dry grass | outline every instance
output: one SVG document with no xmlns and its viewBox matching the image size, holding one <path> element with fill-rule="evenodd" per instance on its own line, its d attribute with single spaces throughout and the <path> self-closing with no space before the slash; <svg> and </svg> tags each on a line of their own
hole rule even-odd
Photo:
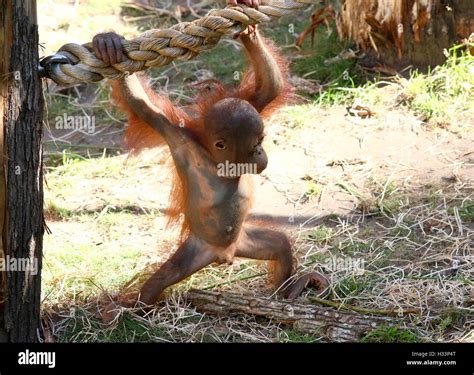
<svg viewBox="0 0 474 375">
<path fill-rule="evenodd" d="M 331 282 L 330 300 L 349 306 L 354 306 L 372 310 L 419 310 L 420 315 L 411 315 L 402 328 L 411 330 L 414 341 L 442 342 L 470 341 L 474 322 L 473 298 L 474 260 L 472 249 L 474 241 L 474 200 L 472 183 L 458 182 L 437 188 L 415 187 L 396 190 L 403 198 L 394 213 L 384 213 L 377 204 L 344 217 L 335 215 L 309 218 L 314 224 L 294 232 L 295 252 L 300 265 L 298 273 L 318 269 L 326 274 Z M 260 262 L 239 260 L 231 267 L 211 266 L 174 287 L 164 300 L 144 316 L 137 311 L 124 310 L 111 326 L 103 326 L 98 319 L 98 309 L 107 299 L 107 291 L 115 290 L 127 280 L 123 274 L 108 285 L 100 270 L 114 270 L 116 265 L 127 264 L 127 242 L 136 241 L 142 247 L 159 240 L 161 249 L 158 263 L 164 261 L 173 248 L 173 233 L 166 233 L 166 239 L 153 236 L 153 240 L 143 241 L 157 225 L 147 225 L 125 237 L 120 228 L 127 227 L 121 216 L 112 217 L 107 231 L 110 243 L 103 246 L 120 247 L 118 255 L 112 258 L 108 257 L 95 273 L 88 276 L 90 283 L 80 288 L 73 289 L 58 272 L 61 264 L 46 272 L 46 283 L 50 284 L 49 272 L 63 285 L 53 287 L 54 291 L 43 303 L 51 332 L 59 341 L 87 342 L 122 341 L 193 342 L 237 342 L 323 341 L 322 337 L 300 334 L 278 323 L 250 316 L 209 317 L 198 312 L 186 302 L 185 293 L 190 288 L 211 289 L 236 293 L 272 296 L 272 292 L 266 280 L 266 266 Z M 151 272 L 157 268 L 153 247 L 144 252 L 140 251 L 132 257 L 134 266 L 124 271 L 128 278 L 145 269 Z M 361 268 L 334 266 L 330 259 L 341 260 L 353 259 L 363 263 Z M 83 279 L 86 274 L 77 267 L 77 258 L 70 277 Z M 300 298 L 304 304 L 315 292 L 309 291 Z M 386 186 L 374 194 L 390 196 Z M 96 233 L 99 229 L 95 221 L 87 229 Z M 46 264 L 52 255 L 46 246 Z M 68 269 L 67 261 L 63 261 L 62 268 Z M 131 289 L 137 288 L 139 284 L 132 282 Z M 135 217 L 134 223 L 140 222 L 140 217 Z M 113 238 L 123 238 L 118 244 Z M 110 255 L 105 248 L 99 251 Z"/>
</svg>

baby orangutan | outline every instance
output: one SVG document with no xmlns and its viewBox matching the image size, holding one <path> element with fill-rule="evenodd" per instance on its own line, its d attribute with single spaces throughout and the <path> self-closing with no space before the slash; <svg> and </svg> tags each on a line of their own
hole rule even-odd
<svg viewBox="0 0 474 375">
<path fill-rule="evenodd" d="M 175 213 L 184 213 L 185 238 L 175 253 L 145 282 L 138 295 L 123 297 L 107 307 L 103 315 L 105 322 L 113 319 L 116 306 L 132 306 L 138 301 L 146 305 L 155 303 L 166 288 L 188 277 L 199 270 L 214 262 L 231 264 L 235 256 L 269 261 L 273 286 L 280 289 L 286 298 L 296 298 L 307 285 L 317 286 L 321 290 L 327 287 L 327 280 L 320 274 L 315 272 L 305 275 L 291 285 L 286 285 L 294 270 L 292 249 L 286 234 L 250 222 L 248 215 L 251 207 L 252 187 L 242 175 L 222 176 L 218 169 L 221 164 L 251 166 L 254 173 L 260 174 L 267 166 L 267 156 L 262 146 L 264 135 L 264 126 L 260 112 L 265 116 L 284 103 L 291 88 L 287 81 L 287 65 L 271 44 L 255 30 L 239 36 L 250 58 L 253 71 L 244 77 L 239 88 L 230 90 L 213 81 L 196 100 L 196 104 L 182 108 L 174 107 L 168 99 L 147 90 L 136 75 L 132 75 L 115 84 L 115 95 L 123 108 L 130 114 L 131 120 L 126 138 L 133 147 L 142 147 L 146 145 L 167 143 L 177 172 L 176 184 L 179 188 L 174 198 Z M 116 38 L 115 34 L 100 34 L 99 38 Z M 117 51 L 111 50 L 111 62 Z"/>
</svg>

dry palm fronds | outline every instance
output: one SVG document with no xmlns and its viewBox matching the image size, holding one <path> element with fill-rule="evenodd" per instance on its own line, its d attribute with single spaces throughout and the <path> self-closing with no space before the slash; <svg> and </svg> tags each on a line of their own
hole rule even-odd
<svg viewBox="0 0 474 375">
<path fill-rule="evenodd" d="M 311 25 L 298 37 L 297 44 L 301 45 L 307 35 L 311 33 L 314 39 L 314 32 L 320 24 L 327 23 L 329 18 L 335 19 L 338 33 L 341 38 L 353 39 L 360 48 L 365 49 L 372 48 L 377 52 L 379 45 L 389 46 L 394 44 L 401 58 L 404 50 L 404 38 L 406 30 L 412 28 L 415 42 L 420 42 L 421 38 L 420 34 L 430 21 L 432 15 L 439 6 L 439 0 L 341 0 L 340 10 L 336 12 L 331 5 L 325 7 L 316 11 L 311 18 Z"/>
<path fill-rule="evenodd" d="M 298 37 L 296 43 L 297 46 L 301 47 L 304 41 L 309 34 L 311 34 L 311 41 L 313 46 L 316 29 L 322 24 L 329 26 L 329 20 L 336 20 L 336 13 L 331 5 L 328 6 L 320 9 L 315 12 L 311 17 L 311 22 L 310 26 L 303 31 Z"/>
</svg>

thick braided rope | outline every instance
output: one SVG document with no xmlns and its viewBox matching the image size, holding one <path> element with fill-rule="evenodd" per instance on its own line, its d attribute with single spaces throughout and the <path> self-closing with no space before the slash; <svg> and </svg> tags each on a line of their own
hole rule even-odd
<svg viewBox="0 0 474 375">
<path fill-rule="evenodd" d="M 179 23 L 168 29 L 157 29 L 148 31 L 130 41 L 122 40 L 123 49 L 126 60 L 110 67 L 94 55 L 91 43 L 82 45 L 70 43 L 65 45 L 56 54 L 66 56 L 72 63 L 53 64 L 47 76 L 60 85 L 71 85 L 86 82 L 96 82 L 105 78 L 112 79 L 119 79 L 130 73 L 141 71 L 153 67 L 165 66 L 175 60 L 190 60 L 202 52 L 213 48 L 223 35 L 234 35 L 245 30 L 247 26 L 259 24 L 291 13 L 308 5 L 316 3 L 320 0 L 268 0 L 262 2 L 258 10 L 244 5 L 211 11 L 204 17 L 190 22 Z"/>
</svg>

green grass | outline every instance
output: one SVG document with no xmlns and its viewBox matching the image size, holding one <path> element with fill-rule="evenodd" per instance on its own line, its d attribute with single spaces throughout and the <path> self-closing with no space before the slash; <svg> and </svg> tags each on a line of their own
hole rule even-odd
<svg viewBox="0 0 474 375">
<path fill-rule="evenodd" d="M 330 36 L 324 39 L 324 35 L 319 43 L 313 56 L 297 60 L 293 68 L 298 75 L 316 79 L 328 84 L 324 88 L 321 93 L 313 96 L 314 104 L 326 106 L 337 104 L 351 104 L 356 98 L 372 107 L 389 103 L 398 95 L 405 100 L 405 104 L 424 121 L 437 126 L 452 126 L 456 128 L 468 130 L 474 126 L 472 119 L 474 115 L 474 56 L 468 53 L 462 45 L 456 45 L 451 48 L 446 63 L 425 74 L 413 71 L 409 79 L 405 80 L 378 81 L 378 80 L 365 81 L 365 77 L 351 60 L 332 65 L 328 67 L 324 64 L 324 60 L 330 55 L 337 55 L 346 45 L 332 41 Z M 386 96 L 381 92 L 380 88 L 388 85 L 392 86 L 396 89 Z M 312 65 L 314 70 L 310 71 Z"/>
<path fill-rule="evenodd" d="M 441 315 L 436 323 L 436 327 L 438 331 L 441 336 L 454 326 L 460 322 L 462 323 L 468 315 L 468 311 L 458 309 L 454 307 L 450 307 L 445 309 L 445 310 Z"/>
<path fill-rule="evenodd" d="M 334 233 L 333 229 L 324 225 L 320 225 L 314 229 L 307 235 L 307 239 L 318 244 L 327 244 L 329 240 L 333 237 Z"/>
<path fill-rule="evenodd" d="M 63 332 L 60 341 L 64 343 L 71 342 L 91 343 L 96 342 L 107 343 L 122 342 L 120 343 L 139 342 L 143 343 L 152 342 L 156 342 L 159 340 L 168 340 L 172 339 L 165 331 L 158 326 L 150 326 L 138 321 L 125 312 L 119 319 L 119 322 L 115 325 L 113 329 L 108 329 L 104 327 L 100 321 L 91 318 L 85 311 L 80 308 L 74 309 L 75 319 L 70 321 L 68 325 L 63 328 Z"/>
<path fill-rule="evenodd" d="M 375 178 L 369 178 L 368 183 L 374 197 L 373 202 L 373 211 L 383 215 L 395 215 L 400 209 L 403 205 L 406 197 L 400 192 L 401 190 L 395 183 L 389 180 L 379 180 Z"/>
<path fill-rule="evenodd" d="M 109 177 L 114 178 L 126 177 L 128 174 L 124 167 L 125 162 L 123 158 L 117 158 L 105 156 L 101 158 L 87 158 L 72 152 L 67 151 L 63 151 L 61 161 L 61 165 L 49 168 L 48 173 L 48 185 L 53 190 L 58 191 L 55 189 L 69 184 L 71 179 L 88 179 Z"/>
<path fill-rule="evenodd" d="M 307 182 L 307 189 L 305 193 L 306 198 L 310 198 L 321 193 L 323 187 L 316 182 L 312 180 Z"/>
<path fill-rule="evenodd" d="M 470 222 L 474 221 L 474 202 L 470 201 L 460 208 L 459 212 L 460 218 L 464 221 L 470 221 Z"/>
<path fill-rule="evenodd" d="M 472 126 L 472 117 L 474 113 L 474 57 L 458 45 L 451 48 L 449 52 L 449 56 L 445 64 L 437 67 L 432 71 L 427 74 L 422 74 L 415 71 L 406 84 L 405 91 L 407 98 L 409 107 L 422 117 L 424 121 L 428 121 L 435 124 L 445 126 L 453 123 L 461 127 Z M 471 119 L 471 123 L 461 124 L 458 118 L 460 114 L 465 114 L 465 120 Z"/>
<path fill-rule="evenodd" d="M 125 245 L 123 240 L 118 243 L 117 239 L 122 234 L 113 231 L 104 236 L 105 225 L 97 230 L 102 232 L 102 236 L 98 233 L 90 234 L 84 233 L 84 238 L 77 238 L 78 234 L 68 240 L 52 235 L 45 236 L 45 264 L 43 272 L 43 294 L 48 297 L 50 302 L 67 298 L 77 301 L 87 301 L 89 297 L 99 295 L 105 291 L 112 291 L 116 290 L 142 270 L 143 262 L 139 259 L 144 256 L 139 246 Z M 88 218 L 84 216 L 82 225 L 85 231 L 88 227 Z M 81 226 L 80 220 L 75 226 Z"/>
<path fill-rule="evenodd" d="M 49 219 L 49 220 L 53 220 L 57 221 L 69 219 L 75 216 L 75 212 L 70 210 L 67 208 L 62 206 L 51 199 L 47 199 L 45 204 L 44 213 L 45 217 Z"/>
<path fill-rule="evenodd" d="M 219 45 L 211 51 L 206 52 L 201 55 L 198 63 L 200 67 L 210 69 L 216 78 L 221 80 L 226 84 L 235 84 L 239 82 L 234 79 L 240 77 L 241 77 L 245 66 L 245 56 L 242 50 L 235 48 L 232 44 L 221 41 Z"/>
<path fill-rule="evenodd" d="M 342 252 L 349 255 L 358 253 L 363 252 L 367 252 L 370 248 L 370 244 L 363 242 L 358 241 L 354 241 L 347 245 L 342 248 L 341 249 Z"/>
<path fill-rule="evenodd" d="M 364 83 L 366 78 L 364 73 L 357 65 L 355 59 L 343 60 L 332 62 L 326 60 L 336 57 L 343 51 L 351 46 L 351 41 L 340 41 L 335 30 L 335 26 L 331 23 L 331 28 L 329 32 L 324 28 L 318 28 L 313 46 L 309 37 L 302 46 L 302 50 L 296 59 L 294 59 L 292 66 L 292 73 L 304 78 L 317 81 L 321 86 L 321 92 L 309 96 L 315 104 L 326 107 L 337 104 L 345 104 L 351 101 L 353 96 L 350 90 L 355 88 Z M 296 28 L 298 32 L 302 31 L 299 24 Z M 307 23 L 301 23 L 302 26 Z"/>
<path fill-rule="evenodd" d="M 344 61 L 330 66 L 331 75 L 323 61 L 330 56 L 334 57 L 348 45 L 334 42 L 331 36 L 319 35 L 314 54 L 295 60 L 291 70 L 298 75 L 314 79 L 322 83 L 322 89 L 320 93 L 311 96 L 312 104 L 293 107 L 287 111 L 292 120 L 287 125 L 293 128 L 303 127 L 309 112 L 320 106 L 326 107 L 339 104 L 352 104 L 356 99 L 372 108 L 379 108 L 383 110 L 395 103 L 401 103 L 411 110 L 424 121 L 434 126 L 450 127 L 454 130 L 472 131 L 474 114 L 474 57 L 465 51 L 463 47 L 458 45 L 451 48 L 446 63 L 425 74 L 413 71 L 409 79 L 394 79 L 382 81 L 376 79 L 367 81 L 365 77 L 351 61 Z M 398 203 L 394 201 L 388 201 L 379 208 L 389 211 L 397 210 Z M 382 90 L 386 87 L 390 87 L 390 90 Z M 307 52 L 309 47 L 305 45 Z"/>
<path fill-rule="evenodd" d="M 407 238 L 414 235 L 413 231 L 408 228 L 409 227 L 400 226 L 396 226 L 390 231 L 390 235 L 394 237 L 403 238 Z"/>
<path fill-rule="evenodd" d="M 306 333 L 303 333 L 297 330 L 293 329 L 286 329 L 285 332 L 288 337 L 282 338 L 281 337 L 280 342 L 285 343 L 314 343 L 320 341 L 318 338 Z"/>
<path fill-rule="evenodd" d="M 403 328 L 395 326 L 390 327 L 388 326 L 381 326 L 367 334 L 361 341 L 365 343 L 413 343 L 421 341 L 420 336 L 413 330 Z"/>
<path fill-rule="evenodd" d="M 474 201 L 471 200 L 467 200 L 464 204 L 459 207 L 452 207 L 448 208 L 448 214 L 452 215 L 456 214 L 455 213 L 456 210 L 461 220 L 465 222 L 470 222 L 474 221 Z"/>
<path fill-rule="evenodd" d="M 360 72 L 356 66 L 355 60 L 343 60 L 333 63 L 325 61 L 336 56 L 342 51 L 350 46 L 351 42 L 344 42 L 340 41 L 333 25 L 332 24 L 329 34 L 326 29 L 320 28 L 316 34 L 314 45 L 311 47 L 310 38 L 301 46 L 307 55 L 294 61 L 293 72 L 299 76 L 311 79 L 315 79 L 323 83 L 327 83 L 332 82 L 333 86 L 349 87 L 353 87 L 358 80 L 356 74 Z M 299 26 L 297 31 L 299 32 Z"/>
<path fill-rule="evenodd" d="M 55 225 L 56 231 L 45 236 L 45 264 L 43 278 L 43 291 L 50 304 L 66 297 L 71 299 L 85 301 L 91 296 L 98 296 L 105 290 L 114 291 L 137 274 L 142 271 L 152 248 L 143 247 L 139 234 L 148 231 L 153 225 L 155 218 L 162 214 L 156 209 L 149 208 L 145 210 L 137 206 L 136 197 L 133 193 L 118 196 L 104 192 L 107 188 L 127 179 L 136 173 L 137 179 L 141 177 L 142 169 L 125 168 L 124 157 L 89 159 L 76 154 L 64 153 L 60 165 L 48 168 L 45 196 L 45 215 L 48 221 L 60 222 Z"/>
<path fill-rule="evenodd" d="M 345 299 L 346 303 L 350 303 L 351 299 L 356 297 L 361 293 L 370 289 L 373 282 L 373 277 L 368 275 L 356 275 L 343 278 L 333 285 L 333 290 L 335 295 L 340 299 Z"/>
<path fill-rule="evenodd" d="M 85 158 L 77 154 L 64 151 L 61 158 L 55 161 L 59 165 L 55 167 L 49 167 L 46 177 L 45 202 L 46 216 L 50 219 L 55 219 L 60 220 L 83 214 L 76 209 L 74 212 L 69 206 L 69 199 L 76 196 L 76 201 L 78 192 L 84 189 L 84 194 L 90 194 L 94 192 L 88 184 L 89 180 L 105 179 L 109 180 L 109 184 L 114 184 L 121 180 L 125 179 L 130 176 L 130 171 L 125 168 L 125 162 L 123 158 L 115 158 L 105 156 L 101 158 Z M 125 208 L 129 205 L 133 205 L 134 201 L 134 196 L 124 197 L 120 200 L 120 207 Z M 112 206 L 116 203 L 102 197 L 96 204 L 98 208 L 103 207 Z M 95 197 L 91 197 L 88 201 L 86 197 L 83 203 L 91 202 Z M 77 206 L 81 202 L 76 202 Z"/>
</svg>

